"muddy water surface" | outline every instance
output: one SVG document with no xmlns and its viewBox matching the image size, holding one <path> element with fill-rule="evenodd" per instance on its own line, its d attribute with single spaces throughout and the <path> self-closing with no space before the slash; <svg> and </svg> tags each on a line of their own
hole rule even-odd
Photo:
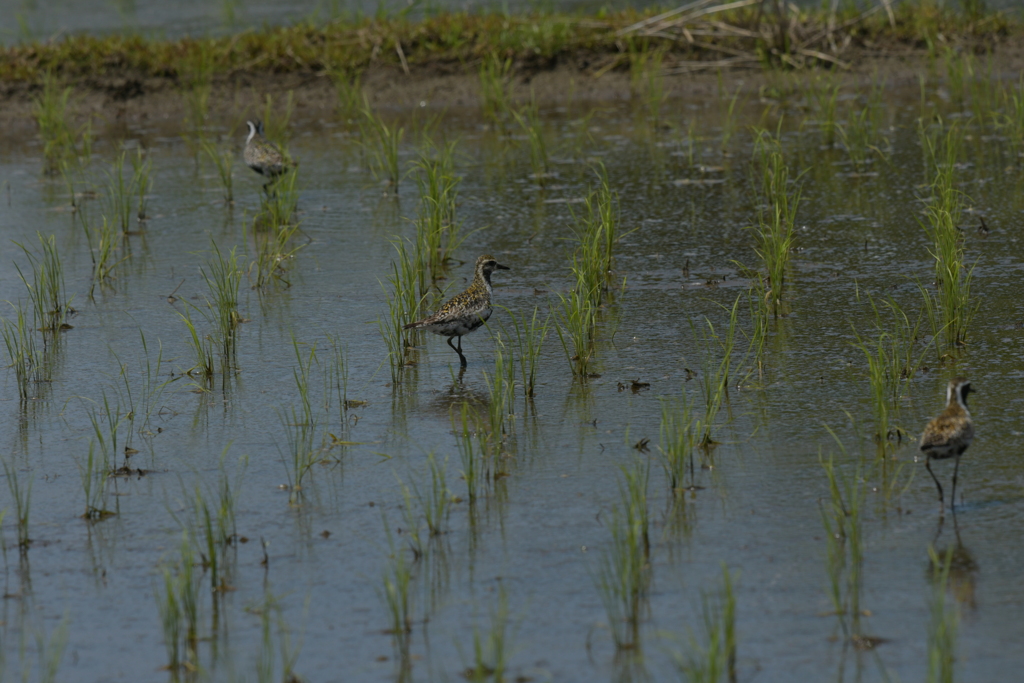
<svg viewBox="0 0 1024 683">
<path fill-rule="evenodd" d="M 874 334 L 870 297 L 893 296 L 915 320 L 934 273 L 921 218 L 929 178 L 914 125 L 922 108 L 917 91 L 887 93 L 873 144 L 886 151 L 857 166 L 842 148 L 828 148 L 808 102 L 748 99 L 729 123 L 725 104 L 671 103 L 658 123 L 629 107 L 590 112 L 583 104 L 543 113 L 554 177 L 538 189 L 524 140 L 496 135 L 472 112 L 452 112 L 432 135 L 458 141 L 459 215 L 466 235 L 446 286 L 461 288 L 477 255 L 489 252 L 511 269 L 495 274 L 495 302 L 515 312 L 548 311 L 568 285 L 573 221 L 602 161 L 619 204 L 623 237 L 616 248 L 615 277 L 626 284 L 602 312 L 593 378 L 576 382 L 554 331 L 542 348 L 536 398 L 528 405 L 518 388 L 506 469 L 473 507 L 467 503 L 451 414 L 465 400 L 486 406 L 495 335 L 510 319 L 499 307 L 489 326 L 463 341 L 470 367 L 463 377 L 443 338 L 424 338 L 400 387 L 393 386 L 376 320 L 386 312 L 382 285 L 395 253 L 389 239 L 411 235 L 418 199 L 414 179 L 406 178 L 396 201 L 366 172 L 353 130 L 341 121 L 295 119 L 288 144 L 299 166 L 302 251 L 286 265 L 289 284 L 258 295 L 243 278 L 236 369 L 204 391 L 185 372 L 194 365 L 181 315 L 209 294 L 199 269 L 213 257 L 211 243 L 248 261 L 261 181 L 240 162 L 241 131 L 236 131 L 235 205 L 225 206 L 213 167 L 193 158 L 179 131 L 131 126 L 123 136 L 100 130 L 89 174 L 100 198 L 81 200 L 94 220 L 102 213 L 104 176 L 118 147 L 144 146 L 154 165 L 148 218 L 132 236 L 112 284 L 89 296 L 90 250 L 61 180 L 44 177 L 38 142 L 3 140 L 0 300 L 26 300 L 16 268 L 28 262 L 14 243 L 37 245 L 36 234 L 55 235 L 76 313 L 54 354 L 51 382 L 31 386 L 32 401 L 22 404 L 12 370 L 1 376 L 0 429 L 5 460 L 23 490 L 32 481 L 28 549 L 19 552 L 13 502 L 5 488 L 3 638 L 6 671 L 13 676 L 36 667 L 37 638 L 66 639 L 57 680 L 172 680 L 160 615 L 165 571 L 179 571 L 183 529 L 195 530 L 196 490 L 212 501 L 223 480 L 234 488 L 237 542 L 223 557 L 224 591 L 209 594 L 209 568 L 201 565 L 197 669 L 177 676 L 202 680 L 281 680 L 288 659 L 305 681 L 456 680 L 473 661 L 473 629 L 486 634 L 503 592 L 508 597 L 508 681 L 672 680 L 702 633 L 701 598 L 719 590 L 723 563 L 735 579 L 738 681 L 925 679 L 932 589 L 928 547 L 959 547 L 950 601 L 958 606 L 957 672 L 964 681 L 1010 680 L 1020 668 L 1024 498 L 1019 443 L 1023 429 L 1024 311 L 1017 295 L 1023 264 L 1021 170 L 1005 137 L 974 127 L 965 142 L 958 179 L 969 200 L 963 228 L 978 306 L 967 347 L 942 359 L 921 340 L 922 367 L 905 388 L 892 422 L 910 434 L 888 457 L 896 479 L 879 475 L 867 366 L 855 333 Z M 739 295 L 741 335 L 751 330 L 742 265 L 757 265 L 749 227 L 756 219 L 749 125 L 774 125 L 782 113 L 784 146 L 802 190 L 787 316 L 771 322 L 763 374 L 756 373 L 744 339 L 738 344 L 728 399 L 713 427 L 718 446 L 696 463 L 692 492 L 670 494 L 657 455 L 662 397 L 698 399 L 707 351 L 696 331 L 709 320 L 721 331 Z M 621 465 L 650 462 L 651 588 L 638 648 L 616 655 L 596 578 L 622 481 Z M 833 454 L 843 474 L 866 481 L 861 635 L 885 639 L 868 651 L 851 646 L 830 599 L 822 509 L 830 503 L 821 459 Z M 974 380 L 977 438 L 961 465 L 958 514 L 941 525 L 934 489 L 911 442 L 942 405 L 947 380 L 958 373 Z M 446 531 L 419 560 L 411 554 L 401 486 L 428 487 L 427 455 L 443 461 L 453 502 Z M 86 523 L 80 470 L 105 416 L 118 420 L 117 465 L 130 445 L 133 475 L 107 481 L 113 518 Z M 300 399 L 293 373 L 315 347 L 310 390 L 324 445 L 300 492 L 289 492 L 288 437 Z M 398 552 L 412 568 L 411 669 L 402 672 L 383 595 L 385 571 Z M 332 338 L 343 342 L 351 409 L 321 409 Z M 957 114 L 940 94 L 929 92 L 924 116 Z M 414 157 L 419 134 L 409 132 L 401 154 L 405 168 Z M 424 119 L 403 113 L 401 122 L 412 132 Z M 952 466 L 936 464 L 948 488 Z M 733 132 L 723 151 L 723 125 Z"/>
</svg>

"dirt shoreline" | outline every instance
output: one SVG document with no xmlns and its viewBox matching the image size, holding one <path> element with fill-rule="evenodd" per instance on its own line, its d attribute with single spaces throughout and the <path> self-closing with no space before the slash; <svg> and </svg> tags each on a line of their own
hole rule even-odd
<svg viewBox="0 0 1024 683">
<path fill-rule="evenodd" d="M 68 83 L 75 88 L 69 111 L 77 121 L 91 119 L 96 126 L 181 124 L 187 104 L 176 79 L 155 77 L 142 79 L 128 72 Z M 375 109 L 396 113 L 420 107 L 436 111 L 473 108 L 479 106 L 479 79 L 476 65 L 409 65 L 408 73 L 396 65 L 373 65 L 361 74 L 363 91 Z M 338 99 L 329 74 L 295 71 L 290 73 L 238 72 L 227 78 L 214 78 L 209 105 L 211 120 L 234 120 L 261 108 L 267 94 L 280 104 L 293 93 L 296 121 L 311 121 L 332 117 Z M 548 67 L 518 68 L 515 73 L 515 99 L 524 100 L 532 95 L 543 108 L 569 103 L 626 101 L 631 95 L 629 71 L 625 67 L 594 75 L 589 55 L 579 55 Z M 908 48 L 880 51 L 863 50 L 849 58 L 851 69 L 830 71 L 844 89 L 857 89 L 882 79 L 890 87 L 917 85 L 923 73 L 932 83 L 945 77 L 941 60 L 930 59 L 925 49 Z M 664 76 L 665 93 L 671 98 L 694 99 L 716 97 L 722 89 L 749 94 L 788 78 L 790 83 L 810 82 L 826 70 L 785 71 L 760 68 L 705 70 Z M 28 84 L 9 84 L 0 94 L 0 137 L 11 139 L 35 135 L 36 125 L 31 112 L 40 86 Z M 979 60 L 990 60 L 994 76 L 1015 82 L 1024 70 L 1024 45 L 1007 40 Z"/>
</svg>

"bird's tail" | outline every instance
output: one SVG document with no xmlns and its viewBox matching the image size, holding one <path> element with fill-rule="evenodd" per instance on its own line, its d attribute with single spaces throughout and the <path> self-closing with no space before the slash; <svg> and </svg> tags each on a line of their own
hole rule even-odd
<svg viewBox="0 0 1024 683">
<path fill-rule="evenodd" d="M 422 320 L 413 322 L 403 325 L 403 329 L 413 329 L 421 327 L 426 323 L 426 320 Z"/>
</svg>

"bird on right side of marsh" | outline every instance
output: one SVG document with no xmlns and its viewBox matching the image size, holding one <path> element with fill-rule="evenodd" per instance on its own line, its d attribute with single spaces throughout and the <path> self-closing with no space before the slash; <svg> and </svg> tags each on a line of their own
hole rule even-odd
<svg viewBox="0 0 1024 683">
<path fill-rule="evenodd" d="M 285 159 L 278 147 L 264 137 L 263 122 L 259 119 L 246 121 L 249 131 L 243 155 L 246 164 L 254 171 L 269 178 L 265 188 L 284 172 L 288 166 L 294 165 Z"/>
<path fill-rule="evenodd" d="M 944 511 L 944 498 L 942 486 L 929 465 L 932 460 L 955 458 L 951 507 L 955 507 L 955 494 L 960 457 L 970 445 L 974 435 L 974 429 L 967 403 L 967 397 L 973 390 L 969 381 L 962 377 L 957 377 L 949 381 L 947 389 L 947 404 L 942 413 L 928 423 L 921 438 L 919 449 L 926 455 L 926 468 L 937 486 L 940 504 Z"/>
<path fill-rule="evenodd" d="M 441 306 L 435 314 L 427 318 L 407 324 L 403 329 L 424 329 L 435 334 L 447 337 L 447 343 L 459 355 L 461 368 L 467 367 L 467 361 L 461 350 L 461 337 L 477 329 L 487 321 L 491 314 L 491 274 L 496 270 L 509 270 L 508 266 L 500 265 L 491 255 L 482 255 L 476 262 L 473 281 L 465 291 L 453 297 Z M 458 337 L 458 347 L 452 343 L 454 337 Z"/>
</svg>

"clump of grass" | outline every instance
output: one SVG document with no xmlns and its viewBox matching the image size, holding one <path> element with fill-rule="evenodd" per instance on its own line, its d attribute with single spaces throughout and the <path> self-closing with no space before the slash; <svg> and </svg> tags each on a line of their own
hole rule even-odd
<svg viewBox="0 0 1024 683">
<path fill-rule="evenodd" d="M 397 196 L 401 177 L 399 158 L 399 145 L 404 134 L 404 129 L 396 125 L 388 126 L 381 117 L 374 113 L 370 107 L 368 100 L 364 100 L 361 112 L 361 143 L 368 159 L 371 171 L 378 181 L 386 182 L 392 193 Z"/>
<path fill-rule="evenodd" d="M 650 552 L 647 495 L 649 469 L 645 463 L 638 461 L 622 469 L 623 481 L 620 485 L 620 503 L 612 508 L 610 526 L 611 544 L 602 557 L 596 575 L 596 582 L 609 619 L 612 636 L 618 650 L 637 648 L 640 642 L 640 624 L 647 602 L 650 583 Z"/>
<path fill-rule="evenodd" d="M 666 99 L 662 70 L 662 66 L 666 50 L 662 48 L 650 48 L 643 45 L 639 50 L 631 43 L 629 52 L 630 68 L 630 81 L 632 97 L 641 105 L 648 118 L 655 123 L 659 121 L 662 107 Z"/>
<path fill-rule="evenodd" d="M 748 305 L 752 328 L 750 338 L 750 350 L 753 356 L 759 377 L 763 376 L 765 368 L 765 354 L 770 328 L 770 321 L 772 316 L 769 301 L 770 296 L 763 274 L 757 271 L 751 271 L 751 284 L 748 290 Z"/>
<path fill-rule="evenodd" d="M 309 244 L 299 244 L 294 241 L 300 229 L 298 222 L 290 221 L 274 226 L 272 219 L 265 224 L 266 229 L 254 229 L 250 231 L 246 222 L 242 222 L 245 235 L 246 243 L 251 245 L 253 259 L 248 267 L 248 276 L 253 287 L 261 292 L 265 291 L 272 285 L 283 285 L 287 287 L 291 285 L 286 276 L 286 264 L 303 248 Z M 261 220 L 257 218 L 257 227 Z"/>
<path fill-rule="evenodd" d="M 603 167 L 598 167 L 599 187 L 587 197 L 583 212 L 576 216 L 575 229 L 576 246 L 571 267 L 575 282 L 573 288 L 567 295 L 559 294 L 561 304 L 560 319 L 556 329 L 575 377 L 585 379 L 590 373 L 589 367 L 593 349 L 597 312 L 608 292 L 612 271 L 614 247 L 620 239 L 617 198 L 612 191 Z"/>
<path fill-rule="evenodd" d="M 220 150 L 211 142 L 204 137 L 200 142 L 201 149 L 213 163 L 217 171 L 223 190 L 225 203 L 229 204 L 233 204 L 233 173 L 232 169 L 236 154 L 231 149 Z"/>
<path fill-rule="evenodd" d="M 838 622 L 847 640 L 861 636 L 860 618 L 862 614 L 861 601 L 863 582 L 863 543 L 861 513 L 865 492 L 865 486 L 859 466 L 852 474 L 844 474 L 836 469 L 831 453 L 827 461 L 819 455 L 819 460 L 827 478 L 829 497 L 827 502 L 821 505 L 821 514 L 826 536 L 826 567 L 829 583 L 829 593 Z M 842 443 L 835 439 L 843 451 Z"/>
<path fill-rule="evenodd" d="M 959 618 L 955 603 L 948 602 L 949 577 L 955 549 L 951 547 L 941 555 L 931 546 L 929 552 L 932 569 L 932 597 L 930 607 L 930 619 L 928 631 L 928 683 L 953 683 L 956 645 Z"/>
<path fill-rule="evenodd" d="M 791 258 L 796 214 L 800 199 L 800 189 L 790 189 L 789 182 L 790 171 L 783 154 L 780 141 L 765 130 L 759 130 L 755 142 L 755 166 L 759 175 L 760 192 L 762 204 L 758 212 L 758 224 L 753 229 L 756 241 L 755 250 L 767 275 L 769 301 L 774 314 L 777 318 L 783 310 L 782 305 L 786 282 L 786 272 Z"/>
<path fill-rule="evenodd" d="M 293 377 L 299 397 L 299 408 L 291 407 L 289 411 L 281 413 L 281 421 L 285 431 L 288 448 L 286 456 L 286 471 L 289 481 L 290 503 L 296 505 L 301 502 L 304 479 L 319 460 L 319 446 L 316 440 L 318 425 L 318 415 L 314 407 L 310 392 L 310 380 L 314 363 L 319 364 L 314 345 L 304 357 L 297 340 L 293 336 L 292 343 L 296 358 L 296 365 L 293 369 Z"/>
<path fill-rule="evenodd" d="M 590 365 L 594 351 L 594 343 L 596 334 L 597 308 L 593 305 L 591 293 L 580 288 L 578 279 L 577 286 L 565 295 L 558 293 L 561 305 L 555 329 L 575 378 L 586 380 L 591 374 Z"/>
<path fill-rule="evenodd" d="M 529 147 L 532 176 L 539 185 L 544 185 L 549 176 L 549 154 L 542 124 L 539 114 L 539 109 L 535 101 L 531 99 L 529 103 L 523 105 L 517 110 L 512 110 L 512 115 L 526 136 Z"/>
<path fill-rule="evenodd" d="M 721 148 L 724 153 L 728 149 L 729 144 L 737 129 L 737 117 L 736 106 L 740 92 L 740 87 L 737 87 L 736 91 L 733 96 L 729 101 L 725 112 L 722 127 L 722 131 Z"/>
<path fill-rule="evenodd" d="M 288 91 L 283 108 L 279 107 L 276 111 L 273 96 L 266 94 L 264 100 L 264 107 L 261 120 L 263 123 L 267 139 L 279 146 L 287 159 L 286 145 L 291 118 L 294 112 L 294 91 Z"/>
<path fill-rule="evenodd" d="M 513 358 L 505 344 L 500 333 L 494 333 L 494 373 L 482 373 L 488 390 L 487 412 L 488 416 L 488 450 L 493 458 L 500 458 L 506 439 L 514 430 L 514 396 L 515 366 Z"/>
<path fill-rule="evenodd" d="M 464 238 L 459 234 L 460 226 L 455 216 L 458 197 L 458 187 L 461 180 L 454 172 L 454 160 L 455 142 L 423 150 L 413 166 L 419 171 L 416 176 L 421 198 L 418 215 L 415 221 L 418 245 L 418 249 L 433 280 L 439 279 L 447 270 L 453 254 Z"/>
<path fill-rule="evenodd" d="M 31 495 L 34 477 L 30 478 L 27 487 L 23 486 L 19 478 L 16 467 L 9 465 L 5 459 L 2 463 L 15 513 L 18 542 L 18 548 L 23 553 L 27 550 L 32 541 L 29 535 L 29 520 L 31 505 Z"/>
<path fill-rule="evenodd" d="M 384 287 L 388 312 L 387 317 L 378 319 L 378 326 L 387 349 L 393 384 L 397 387 L 402 377 L 407 360 L 406 356 L 409 345 L 403 326 L 417 319 L 428 292 L 425 267 L 421 249 L 422 243 L 417 241 L 412 247 L 405 241 L 396 238 L 392 243 L 397 253 L 397 260 L 392 262 L 391 271 L 387 277 L 390 289 Z"/>
<path fill-rule="evenodd" d="M 132 159 L 133 173 L 132 183 L 136 196 L 136 217 L 140 222 L 145 220 L 148 216 L 148 194 L 153 185 L 151 176 L 152 164 L 150 157 L 144 153 L 143 148 L 137 147 L 136 154 Z"/>
<path fill-rule="evenodd" d="M 235 515 L 236 494 L 232 490 L 231 483 L 224 466 L 227 447 L 221 455 L 218 480 L 212 493 L 206 493 L 198 484 L 192 493 L 185 491 L 185 498 L 190 501 L 191 517 L 185 520 L 179 520 L 198 550 L 200 564 L 210 578 L 210 590 L 215 594 L 228 590 L 226 554 L 237 538 Z"/>
<path fill-rule="evenodd" d="M 63 268 L 56 244 L 56 238 L 52 235 L 46 238 L 37 233 L 40 244 L 40 256 L 23 245 L 15 243 L 26 254 L 31 270 L 31 278 L 27 277 L 19 266 L 15 265 L 20 278 L 27 289 L 33 312 L 33 327 L 37 329 L 52 332 L 70 328 L 67 320 L 74 312 L 66 293 Z"/>
<path fill-rule="evenodd" d="M 98 455 L 95 467 L 109 473 L 113 471 L 120 451 L 119 445 L 128 446 L 120 440 L 122 435 L 121 429 L 126 420 L 134 420 L 134 415 L 129 415 L 122 407 L 119 398 L 112 403 L 105 389 L 102 392 L 102 405 L 98 401 L 88 412 L 95 442 L 98 446 Z M 131 433 L 129 428 L 127 442 L 130 443 Z"/>
<path fill-rule="evenodd" d="M 89 293 L 90 299 L 94 294 L 96 288 L 108 285 L 115 278 L 114 273 L 117 267 L 126 260 L 127 255 L 119 255 L 123 242 L 123 231 L 115 229 L 113 223 L 104 215 L 99 226 L 93 227 L 85 211 L 80 211 L 79 215 L 89 248 L 92 265 L 92 277 Z"/>
<path fill-rule="evenodd" d="M 703 325 L 691 324 L 699 346 L 703 352 L 698 382 L 704 407 L 704 418 L 695 422 L 695 431 L 699 436 L 698 446 L 706 449 L 713 444 L 712 429 L 717 415 L 728 396 L 728 388 L 736 343 L 736 333 L 738 329 L 738 310 L 742 295 L 735 300 L 731 308 L 722 307 L 729 312 L 729 324 L 724 330 L 717 330 L 711 320 L 705 317 Z"/>
<path fill-rule="evenodd" d="M 294 165 L 288 168 L 269 185 L 265 194 L 261 196 L 261 202 L 260 211 L 255 218 L 254 225 L 259 228 L 271 231 L 277 231 L 288 230 L 298 225 L 297 217 L 298 200 L 297 179 L 298 169 Z"/>
<path fill-rule="evenodd" d="M 937 288 L 936 301 L 948 348 L 965 345 L 969 327 L 978 306 L 971 298 L 973 266 L 967 266 L 963 234 L 959 227 L 965 196 L 956 186 L 954 177 L 956 162 L 962 142 L 962 134 L 958 126 L 952 125 L 942 139 L 936 140 L 933 136 L 922 134 L 926 154 L 936 171 L 931 186 L 931 200 L 926 211 L 926 220 L 920 223 L 932 242 L 931 254 L 935 261 L 935 273 Z"/>
<path fill-rule="evenodd" d="M 214 340 L 208 336 L 200 334 L 193 322 L 191 316 L 191 306 L 186 305 L 184 313 L 178 313 L 188 331 L 187 341 L 192 358 L 194 364 L 184 373 L 194 379 L 198 380 L 200 388 L 210 388 L 214 374 Z"/>
<path fill-rule="evenodd" d="M 717 683 L 722 680 L 735 681 L 737 644 L 735 631 L 736 605 L 732 576 L 724 562 L 722 568 L 722 587 L 714 593 L 702 592 L 701 606 L 703 634 L 701 638 L 692 635 L 689 651 L 685 657 L 677 655 L 677 665 L 688 681 L 696 683 Z"/>
<path fill-rule="evenodd" d="M 192 141 L 202 139 L 204 129 L 209 113 L 209 100 L 212 90 L 212 81 L 215 65 L 215 41 L 208 39 L 198 39 L 193 42 L 194 48 L 181 63 L 179 71 L 179 80 L 184 96 L 186 113 L 185 117 L 186 139 Z"/>
<path fill-rule="evenodd" d="M 531 401 L 535 394 L 537 367 L 542 347 L 549 331 L 551 316 L 550 311 L 542 322 L 539 318 L 539 307 L 535 307 L 529 320 L 524 312 L 517 316 L 513 311 L 508 311 L 513 327 L 518 355 L 522 389 L 527 402 Z"/>
<path fill-rule="evenodd" d="M 90 441 L 88 453 L 84 461 L 78 463 L 85 500 L 85 508 L 82 518 L 89 521 L 101 521 L 117 514 L 117 512 L 108 509 L 109 492 L 107 486 L 107 482 L 110 471 L 103 453 L 96 455 L 95 441 Z"/>
<path fill-rule="evenodd" d="M 131 179 L 125 177 L 124 166 L 126 152 L 121 152 L 115 158 L 111 172 L 107 172 L 107 215 L 112 216 L 122 232 L 128 231 L 130 224 L 132 199 L 134 195 L 134 189 Z"/>
<path fill-rule="evenodd" d="M 840 87 L 834 78 L 819 78 L 810 92 L 815 102 L 818 115 L 818 125 L 825 145 L 829 147 L 834 146 L 837 126 L 837 103 Z"/>
<path fill-rule="evenodd" d="M 211 241 L 215 257 L 199 270 L 209 289 L 211 298 L 207 298 L 207 304 L 212 310 L 212 318 L 217 330 L 217 336 L 226 368 L 233 356 L 236 345 L 236 332 L 243 319 L 238 309 L 239 290 L 242 274 L 236 254 L 237 248 L 233 248 L 226 258 L 215 242 Z"/>
<path fill-rule="evenodd" d="M 87 123 L 79 131 L 74 131 L 69 119 L 68 106 L 72 91 L 72 87 L 62 87 L 57 77 L 50 70 L 42 74 L 42 93 L 33 101 L 33 114 L 43 141 L 44 171 L 48 174 L 54 174 L 77 163 L 83 158 L 88 159 L 91 153 L 91 126 Z"/>
<path fill-rule="evenodd" d="M 1019 165 L 1024 153 L 1024 76 L 1022 76 L 1013 90 L 1003 90 L 1002 95 L 1004 102 L 1003 108 L 1007 113 L 994 113 L 998 127 L 1006 133 L 1011 143 L 1012 148 L 1015 153 L 1015 161 Z"/>
<path fill-rule="evenodd" d="M 509 117 L 512 113 L 513 84 L 512 75 L 512 60 L 508 58 L 503 59 L 496 53 L 491 53 L 484 58 L 478 71 L 481 100 L 481 106 L 484 118 L 490 120 L 495 128 L 502 130 L 506 128 Z"/>
<path fill-rule="evenodd" d="M 694 470 L 693 455 L 698 439 L 695 420 L 692 413 L 692 405 L 684 392 L 680 400 L 661 398 L 660 453 L 663 468 L 672 492 L 679 495 L 683 490 L 687 472 L 689 470 L 690 486 L 694 486 Z"/>
<path fill-rule="evenodd" d="M 888 159 L 888 153 L 880 146 L 888 141 L 880 135 L 875 124 L 873 110 L 874 108 L 870 102 L 867 106 L 850 111 L 847 118 L 846 125 L 838 125 L 837 129 L 842 145 L 851 161 L 858 172 L 863 171 L 870 160 L 869 154 L 874 151 L 883 161 Z"/>
<path fill-rule="evenodd" d="M 855 346 L 863 352 L 868 363 L 869 379 L 877 429 L 875 437 L 876 442 L 884 450 L 894 441 L 900 441 L 905 433 L 900 427 L 891 425 L 891 417 L 898 414 L 900 399 L 905 388 L 912 378 L 932 343 L 925 344 L 919 352 L 915 348 L 925 316 L 923 309 L 914 322 L 890 295 L 879 305 L 869 296 L 869 302 L 874 313 L 876 333 L 873 339 L 863 337 L 855 331 L 857 338 Z"/>
<path fill-rule="evenodd" d="M 509 618 L 508 596 L 505 587 L 501 586 L 498 592 L 498 603 L 491 613 L 489 628 L 485 634 L 475 625 L 473 631 L 473 664 L 464 670 L 463 675 L 468 681 L 480 682 L 488 680 L 502 681 L 508 664 L 509 648 L 508 642 Z"/>
<path fill-rule="evenodd" d="M 10 365 L 14 370 L 20 400 L 23 404 L 30 399 L 33 393 L 31 389 L 34 384 L 44 379 L 44 360 L 43 355 L 37 346 L 35 336 L 26 319 L 25 309 L 19 304 L 10 304 L 14 311 L 14 321 L 0 317 L 0 329 Z"/>
<path fill-rule="evenodd" d="M 332 82 L 335 88 L 337 99 L 337 112 L 343 120 L 350 121 L 358 116 L 365 99 L 362 88 L 361 75 L 358 71 L 353 72 L 343 69 L 333 69 L 330 74 Z"/>
</svg>

